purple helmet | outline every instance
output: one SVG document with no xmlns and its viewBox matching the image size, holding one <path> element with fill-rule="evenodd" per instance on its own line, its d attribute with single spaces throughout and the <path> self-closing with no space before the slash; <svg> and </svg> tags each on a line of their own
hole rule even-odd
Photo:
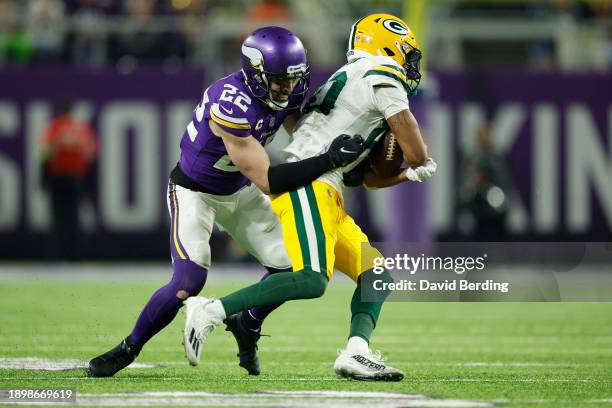
<svg viewBox="0 0 612 408">
<path fill-rule="evenodd" d="M 246 83 L 253 95 L 273 109 L 278 110 L 293 106 L 300 106 L 308 89 L 310 73 L 306 55 L 306 50 L 299 38 L 289 30 L 281 27 L 270 26 L 258 29 L 246 38 L 242 45 L 241 63 Z M 270 85 L 270 80 L 276 80 L 281 81 L 296 80 L 297 83 L 287 101 L 279 101 L 274 99 Z"/>
</svg>

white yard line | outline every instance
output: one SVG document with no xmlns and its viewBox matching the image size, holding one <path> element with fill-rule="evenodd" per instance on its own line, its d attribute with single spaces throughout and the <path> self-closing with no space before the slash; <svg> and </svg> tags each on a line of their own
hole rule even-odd
<svg viewBox="0 0 612 408">
<path fill-rule="evenodd" d="M 488 402 L 454 399 L 431 398 L 423 395 L 379 392 L 323 391 L 268 391 L 234 394 L 203 392 L 164 392 L 110 393 L 97 394 L 89 393 L 77 395 L 77 405 L 92 405 L 105 406 L 116 405 L 127 406 L 160 405 L 174 406 L 178 405 L 191 406 L 217 405 L 222 406 L 242 406 L 291 407 L 318 408 L 341 407 L 370 407 L 374 405 L 383 408 L 400 406 L 405 407 L 487 407 L 493 405 Z"/>
<path fill-rule="evenodd" d="M 0 369 L 27 370 L 56 371 L 60 371 L 76 369 L 84 369 L 88 367 L 88 361 L 73 359 L 41 358 L 35 357 L 22 357 L 20 358 L 0 358 Z M 128 367 L 135 369 L 139 369 L 160 368 L 159 364 L 135 362 Z"/>
</svg>

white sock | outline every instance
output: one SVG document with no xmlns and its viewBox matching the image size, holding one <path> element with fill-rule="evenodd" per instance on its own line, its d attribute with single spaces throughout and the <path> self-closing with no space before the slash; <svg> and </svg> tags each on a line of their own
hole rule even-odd
<svg viewBox="0 0 612 408">
<path fill-rule="evenodd" d="M 357 336 L 354 336 L 349 338 L 347 346 L 347 351 L 351 354 L 367 354 L 369 350 L 369 345 L 367 341 L 361 337 Z"/>
<path fill-rule="evenodd" d="M 224 308 L 220 300 L 216 299 L 218 300 L 215 300 L 207 306 L 211 309 L 211 310 L 221 321 L 225 319 L 226 317 L 226 313 Z"/>
</svg>

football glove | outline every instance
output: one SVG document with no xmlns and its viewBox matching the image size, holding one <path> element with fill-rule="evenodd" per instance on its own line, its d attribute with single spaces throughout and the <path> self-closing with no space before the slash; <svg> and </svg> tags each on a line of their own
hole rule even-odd
<svg viewBox="0 0 612 408">
<path fill-rule="evenodd" d="M 424 164 L 415 168 L 408 168 L 405 173 L 407 179 L 411 181 L 422 182 L 426 181 L 431 178 L 436 171 L 437 167 L 437 163 L 431 158 L 428 158 Z"/>
<path fill-rule="evenodd" d="M 360 135 L 350 136 L 351 135 L 342 134 L 335 138 L 332 142 L 326 154 L 329 158 L 334 168 L 342 167 L 347 165 L 358 158 L 364 150 L 363 139 Z"/>
<path fill-rule="evenodd" d="M 365 177 L 365 173 L 370 167 L 369 159 L 368 161 L 367 159 L 363 161 L 357 166 L 349 172 L 343 173 L 343 181 L 346 186 L 351 187 L 356 187 L 362 185 Z"/>
</svg>

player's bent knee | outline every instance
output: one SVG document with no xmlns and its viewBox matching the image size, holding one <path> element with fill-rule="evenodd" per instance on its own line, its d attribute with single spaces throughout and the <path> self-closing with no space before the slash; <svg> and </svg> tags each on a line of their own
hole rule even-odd
<svg viewBox="0 0 612 408">
<path fill-rule="evenodd" d="M 327 280 L 322 274 L 318 274 L 318 276 L 313 286 L 313 292 L 314 296 L 312 297 L 321 297 L 325 293 L 327 286 Z"/>
<path fill-rule="evenodd" d="M 175 293 L 177 298 L 183 300 L 191 296 L 194 296 L 200 293 L 206 282 L 207 279 L 208 269 L 190 260 L 176 260 L 173 265 L 174 271 L 174 275 L 172 281 L 174 287 L 176 291 Z"/>
<path fill-rule="evenodd" d="M 300 272 L 305 276 L 305 287 L 308 298 L 317 298 L 323 296 L 326 290 L 328 281 L 326 276 L 322 273 L 313 271 L 314 270 L 306 269 Z"/>
<path fill-rule="evenodd" d="M 272 267 L 276 269 L 288 269 L 291 265 L 291 261 L 284 246 L 284 242 L 280 245 L 272 245 L 268 247 L 260 260 L 262 264 Z"/>
</svg>

